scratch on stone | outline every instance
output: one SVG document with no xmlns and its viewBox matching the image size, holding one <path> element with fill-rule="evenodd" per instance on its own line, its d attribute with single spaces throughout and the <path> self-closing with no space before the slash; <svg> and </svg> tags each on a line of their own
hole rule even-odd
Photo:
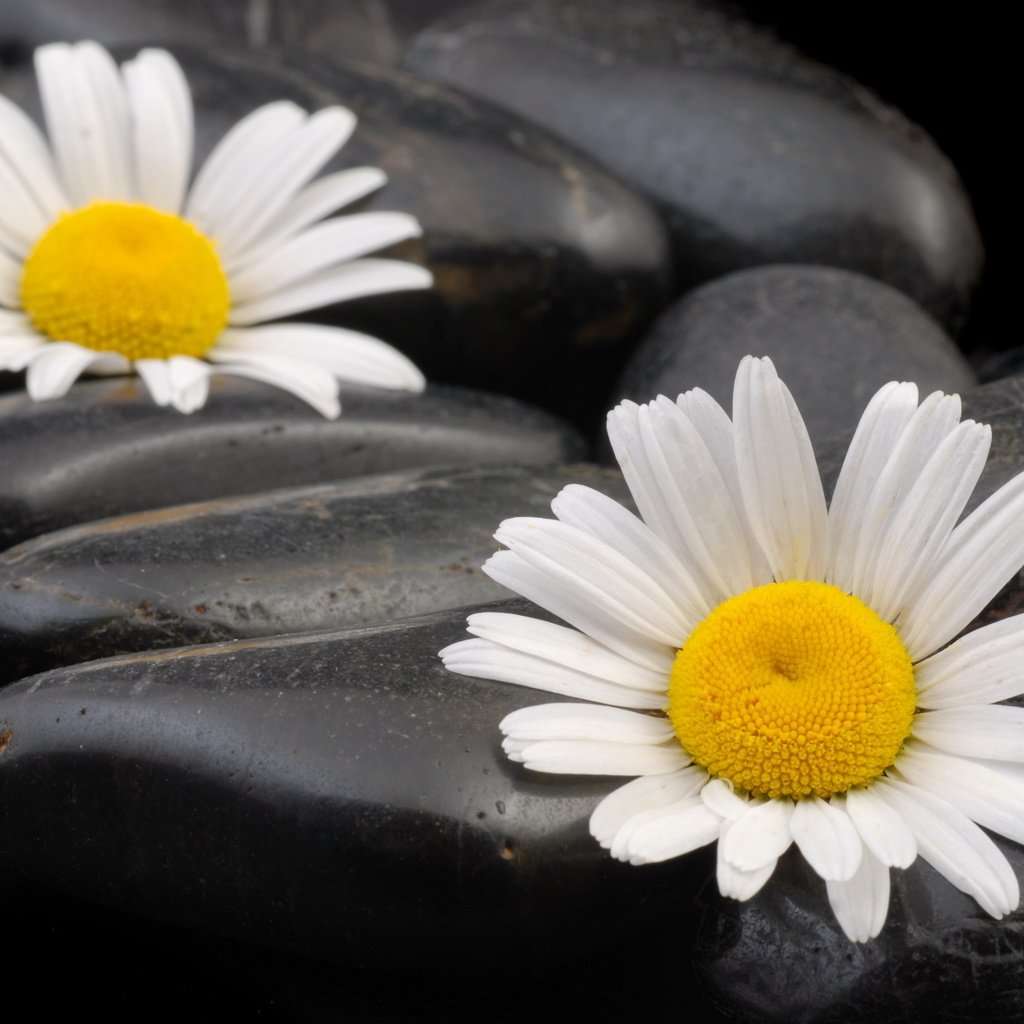
<svg viewBox="0 0 1024 1024">
<path fill-rule="evenodd" d="M 169 599 L 170 595 L 166 593 L 156 590 L 151 586 L 145 586 L 130 580 L 123 578 L 103 565 L 98 559 L 94 559 L 93 564 L 96 569 L 103 574 L 108 576 L 124 586 L 136 589 L 146 594 L 155 594 L 164 599 Z"/>
</svg>

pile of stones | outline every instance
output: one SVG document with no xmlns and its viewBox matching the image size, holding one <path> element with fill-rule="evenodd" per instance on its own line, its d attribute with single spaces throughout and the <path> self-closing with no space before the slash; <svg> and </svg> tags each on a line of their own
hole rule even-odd
<svg viewBox="0 0 1024 1024">
<path fill-rule="evenodd" d="M 270 99 L 290 98 L 309 110 L 338 102 L 358 114 L 356 135 L 329 167 L 377 165 L 389 182 L 358 209 L 403 209 L 419 218 L 424 235 L 393 250 L 434 273 L 433 290 L 357 300 L 304 317 L 381 336 L 413 358 L 431 382 L 422 395 L 343 387 L 341 418 L 330 421 L 268 384 L 216 378 L 206 407 L 186 417 L 155 406 L 135 378 L 83 379 L 63 398 L 35 404 L 16 374 L 0 374 L 0 889 L 32 961 L 42 947 L 70 979 L 86 979 L 118 958 L 142 978 L 111 1010 L 128 1012 L 156 978 L 180 1001 L 217 978 L 213 1009 L 272 1020 L 399 1019 L 430 1009 L 451 1019 L 517 1018 L 536 1009 L 538 987 L 584 1014 L 765 1021 L 1019 1020 L 1024 1013 L 1024 914 L 997 923 L 920 861 L 896 877 L 888 923 L 878 939 L 854 947 L 831 917 L 822 881 L 792 853 L 764 892 L 742 905 L 718 896 L 711 851 L 640 870 L 612 861 L 587 833 L 588 814 L 617 781 L 532 775 L 501 754 L 498 720 L 537 699 L 535 691 L 447 674 L 436 651 L 463 636 L 466 615 L 482 606 L 536 612 L 479 571 L 502 518 L 541 514 L 564 484 L 583 483 L 630 502 L 603 435 L 603 413 L 616 402 L 704 387 L 728 408 L 737 360 L 746 353 L 771 355 L 805 415 L 827 483 L 869 395 L 892 378 L 964 395 L 964 414 L 993 424 L 994 447 L 974 503 L 1024 468 L 1024 383 L 1012 354 L 987 363 L 963 343 L 983 265 L 982 239 L 958 172 L 923 130 L 844 74 L 816 62 L 731 7 L 692 0 L 551 0 L 263 4 L 99 0 L 85 25 L 68 0 L 41 0 L 6 17 L 2 92 L 38 117 L 30 49 L 43 41 L 85 35 L 126 54 L 141 45 L 166 45 L 183 64 L 196 102 L 198 161 L 239 116 Z M 1019 611 L 1021 582 L 1012 581 L 985 618 Z M 997 840 L 1023 878 L 1024 850 Z"/>
</svg>

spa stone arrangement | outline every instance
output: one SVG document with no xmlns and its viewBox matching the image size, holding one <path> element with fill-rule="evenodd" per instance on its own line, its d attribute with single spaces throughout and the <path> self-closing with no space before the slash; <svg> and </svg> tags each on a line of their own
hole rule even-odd
<svg viewBox="0 0 1024 1024">
<path fill-rule="evenodd" d="M 591 835 L 590 814 L 624 779 L 532 771 L 503 752 L 500 721 L 551 696 L 509 682 L 448 671 L 437 652 L 465 639 L 468 615 L 492 612 L 557 620 L 483 572 L 504 519 L 547 516 L 563 487 L 580 484 L 635 508 L 605 432 L 606 411 L 701 387 L 728 411 L 743 356 L 770 356 L 801 411 L 828 497 L 866 404 L 889 380 L 962 396 L 963 418 L 991 425 L 992 446 L 965 516 L 1024 470 L 1024 381 L 1013 339 L 991 337 L 992 303 L 976 312 L 985 255 L 971 200 L 953 164 L 922 128 L 851 77 L 811 58 L 742 8 L 683 0 L 524 0 L 278 4 L 43 0 L 28 7 L 3 2 L 6 140 L 0 144 L 0 258 L 21 251 L 19 197 L 42 195 L 31 131 L 19 158 L 20 111 L 54 135 L 41 89 L 58 66 L 107 68 L 92 50 L 44 50 L 55 41 L 91 39 L 130 67 L 126 119 L 137 125 L 151 83 L 180 81 L 158 47 L 180 64 L 194 108 L 193 207 L 204 212 L 201 170 L 236 124 L 258 107 L 351 110 L 355 123 L 317 168 L 351 196 L 304 221 L 353 216 L 378 242 L 350 256 L 372 283 L 344 292 L 316 277 L 320 304 L 261 297 L 252 264 L 227 265 L 234 319 L 206 360 L 128 356 L 132 369 L 54 356 L 24 327 L 35 249 L 18 290 L 0 299 L 0 621 L 0 889 L 8 916 L 8 976 L 43 958 L 68 988 L 55 1005 L 68 1010 L 101 977 L 110 1019 L 162 1018 L 150 1001 L 272 1021 L 451 1019 L 521 1020 L 543 996 L 595 1017 L 776 1022 L 1020 1020 L 1024 1012 L 1024 912 L 993 916 L 922 857 L 893 872 L 888 915 L 876 938 L 852 942 L 831 911 L 822 874 L 791 848 L 757 895 L 738 902 L 718 893 L 715 845 L 639 867 L 614 858 Z M 299 338 L 311 360 L 334 328 L 367 356 L 363 371 L 324 389 L 322 369 L 292 374 L 269 325 L 319 325 Z M 1024 611 L 1018 574 L 969 623 L 976 630 Z M 273 237 L 258 248 L 259 203 L 231 228 L 270 261 Z M 1019 880 L 1024 874 L 1022 846 L 988 832 Z"/>
</svg>

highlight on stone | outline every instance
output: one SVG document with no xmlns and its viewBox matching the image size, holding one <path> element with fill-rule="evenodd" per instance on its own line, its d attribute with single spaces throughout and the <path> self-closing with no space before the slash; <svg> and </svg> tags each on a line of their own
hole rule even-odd
<svg viewBox="0 0 1024 1024">
<path fill-rule="evenodd" d="M 50 142 L 17 106 L 0 96 L 0 166 L 5 190 L 0 206 L 0 370 L 27 370 L 27 390 L 35 400 L 61 397 L 84 371 L 139 374 L 155 402 L 188 413 L 205 405 L 211 375 L 227 374 L 265 381 L 293 393 L 329 418 L 339 415 L 338 381 L 411 391 L 423 390 L 425 378 L 405 356 L 376 337 L 336 326 L 272 321 L 362 296 L 431 286 L 431 273 L 408 261 L 366 258 L 367 254 L 421 235 L 417 218 L 397 211 L 328 216 L 383 186 L 386 176 L 374 167 L 352 167 L 315 178 L 355 131 L 356 117 L 338 105 L 309 114 L 292 102 L 269 103 L 240 120 L 217 145 L 189 185 L 193 159 L 193 109 L 187 81 L 175 59 L 163 49 L 145 49 L 119 68 L 103 46 L 84 42 L 47 44 L 36 51 L 36 71 Z"/>
<path fill-rule="evenodd" d="M 1018 908 L 1020 883 L 1005 856 L 979 826 L 1024 842 L 1023 710 L 997 703 L 1024 692 L 1024 617 L 1016 615 L 956 638 L 1024 562 L 1024 505 L 1024 473 L 1013 478 L 957 525 L 987 459 L 991 428 L 960 417 L 960 397 L 935 392 L 919 403 L 916 385 L 894 382 L 879 389 L 866 408 L 847 452 L 829 509 L 800 411 L 770 360 L 745 357 L 736 373 L 732 417 L 700 389 L 641 405 L 624 401 L 608 415 L 608 436 L 641 518 L 591 488 L 570 484 L 551 504 L 556 517 L 505 520 L 494 537 L 505 546 L 483 566 L 487 574 L 575 627 L 504 613 L 476 613 L 467 620 L 473 637 L 440 652 L 452 672 L 509 682 L 591 702 L 543 704 L 514 711 L 500 723 L 507 756 L 538 772 L 638 777 L 600 801 L 590 820 L 591 833 L 615 858 L 637 865 L 664 861 L 717 841 L 717 881 L 722 894 L 746 901 L 768 882 L 780 857 L 793 843 L 822 880 L 837 920 L 850 940 L 865 941 L 879 934 L 888 913 L 891 868 L 907 868 L 918 855 L 997 919 Z"/>
</svg>

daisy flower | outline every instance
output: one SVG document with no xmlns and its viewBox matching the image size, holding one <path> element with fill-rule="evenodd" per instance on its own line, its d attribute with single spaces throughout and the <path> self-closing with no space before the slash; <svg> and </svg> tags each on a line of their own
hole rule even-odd
<svg viewBox="0 0 1024 1024">
<path fill-rule="evenodd" d="M 27 390 L 33 399 L 59 398 L 83 372 L 138 372 L 155 401 L 189 413 L 205 404 L 211 374 L 226 373 L 263 380 L 293 392 L 329 418 L 339 415 L 338 380 L 418 391 L 424 378 L 408 359 L 378 339 L 338 327 L 269 321 L 359 296 L 430 286 L 431 274 L 410 262 L 364 258 L 366 254 L 422 233 L 416 219 L 402 212 L 368 213 L 325 219 L 327 215 L 381 187 L 386 176 L 374 167 L 353 168 L 313 179 L 350 136 L 357 120 L 349 110 L 335 105 L 310 115 L 290 101 L 267 104 L 244 118 L 225 135 L 189 185 L 193 145 L 193 110 L 187 82 L 176 60 L 164 50 L 146 49 L 120 67 L 97 43 L 46 45 L 35 52 L 35 66 L 50 143 L 19 108 L 0 95 L 0 370 L 27 370 Z"/>
<path fill-rule="evenodd" d="M 914 384 L 889 383 L 873 397 L 858 425 L 828 509 L 811 446 L 795 403 L 769 360 L 745 357 L 736 375 L 732 419 L 700 389 L 640 406 L 624 401 L 607 418 L 611 443 L 642 519 L 591 488 L 568 486 L 551 503 L 557 519 L 517 518 L 502 523 L 495 537 L 505 546 L 484 565 L 490 576 L 576 628 L 518 615 L 483 612 L 469 617 L 470 638 L 440 652 L 448 669 L 594 702 L 545 704 L 515 711 L 500 723 L 508 756 L 539 772 L 637 777 L 603 799 L 590 818 L 591 833 L 618 859 L 637 865 L 667 860 L 717 841 L 717 880 L 722 894 L 745 901 L 762 887 L 791 843 L 824 881 L 833 911 L 848 938 L 862 942 L 880 933 L 888 911 L 891 868 L 906 868 L 919 856 L 998 919 L 1019 905 L 1018 881 L 1007 860 L 980 826 L 1024 843 L 1024 709 L 997 703 L 1024 692 L 1024 616 L 1011 617 L 956 638 L 1024 561 L 1024 473 L 1010 482 L 957 524 L 987 459 L 991 429 L 960 417 L 960 398 L 935 392 L 919 403 Z"/>
</svg>

